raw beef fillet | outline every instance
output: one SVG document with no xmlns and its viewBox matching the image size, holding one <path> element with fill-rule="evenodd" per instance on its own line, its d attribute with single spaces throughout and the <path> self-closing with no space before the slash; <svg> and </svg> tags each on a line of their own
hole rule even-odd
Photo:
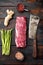
<svg viewBox="0 0 43 65">
<path fill-rule="evenodd" d="M 15 34 L 15 42 L 17 47 L 25 47 L 26 45 L 26 17 L 16 17 L 16 21 Z"/>
</svg>

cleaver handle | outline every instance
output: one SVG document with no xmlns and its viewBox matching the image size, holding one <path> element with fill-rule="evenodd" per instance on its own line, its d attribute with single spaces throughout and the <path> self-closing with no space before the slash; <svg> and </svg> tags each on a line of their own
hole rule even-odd
<svg viewBox="0 0 43 65">
<path fill-rule="evenodd" d="M 36 58 L 37 56 L 37 49 L 36 44 L 36 40 L 33 40 L 33 57 Z"/>
</svg>

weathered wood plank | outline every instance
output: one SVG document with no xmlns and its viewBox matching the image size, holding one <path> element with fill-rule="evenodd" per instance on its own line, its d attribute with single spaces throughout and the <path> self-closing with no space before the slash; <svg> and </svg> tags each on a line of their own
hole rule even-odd
<svg viewBox="0 0 43 65">
<path fill-rule="evenodd" d="M 24 1 L 22 0 L 0 0 L 0 6 L 16 6 L 17 4 L 18 3 Z"/>
<path fill-rule="evenodd" d="M 43 65 L 42 63 L 37 63 L 39 64 L 34 63 L 36 64 L 32 63 L 23 63 L 17 62 L 19 63 L 12 63 L 12 65 Z M 7 64 L 9 63 L 5 64 L 3 65 L 9 65 Z M 10 65 L 11 65 L 11 64 L 10 63 Z"/>
<path fill-rule="evenodd" d="M 38 46 L 38 58 L 43 58 L 43 45 L 39 45 L 41 46 Z"/>
<path fill-rule="evenodd" d="M 33 52 L 31 51 L 32 49 L 33 48 L 27 47 L 23 49 L 17 48 L 14 46 L 11 47 L 11 52 L 10 56 L 2 56 L 1 53 L 1 45 L 0 47 L 0 61 L 4 62 L 3 61 L 5 62 L 3 63 L 9 63 L 7 64 L 14 62 L 12 63 L 18 62 L 15 58 L 15 54 L 17 51 L 21 51 L 25 56 L 26 57 L 27 55 L 31 56 L 29 55 Z M 24 52 L 24 50 L 25 50 L 25 51 Z M 29 50 L 30 50 L 30 51 L 29 52 Z M 25 58 L 25 60 L 26 60 L 26 59 Z M 24 60 L 24 62 L 25 62 L 25 61 Z"/>
<path fill-rule="evenodd" d="M 33 51 L 32 46 L 28 46 L 25 48 L 20 48 L 22 49 L 18 48 L 17 48 L 14 46 L 11 47 L 11 52 L 9 56 L 2 56 L 1 53 L 1 45 L 0 47 L 0 61 L 4 64 L 14 64 L 18 63 L 16 64 L 21 63 L 22 65 L 22 62 L 16 60 L 15 58 L 15 54 L 17 51 L 21 51 L 25 56 L 25 61 L 24 59 L 23 64 L 27 64 L 26 63 L 31 65 L 32 64 L 36 64 L 40 63 L 41 65 L 43 62 L 43 60 L 41 59 L 33 59 L 32 54 L 32 49 Z M 42 53 L 43 49 L 43 46 L 38 46 L 39 58 L 42 56 L 43 58 L 43 55 L 41 55 L 43 52 Z M 25 51 L 24 52 L 24 50 L 25 50 Z M 38 57 L 37 56 L 37 58 L 38 58 Z"/>
<path fill-rule="evenodd" d="M 7 0 L 1 0 L 0 2 L 0 6 L 17 6 L 18 3 L 22 3 L 26 6 L 29 6 L 29 4 L 32 8 L 32 4 L 34 8 L 37 4 L 37 2 L 33 3 L 29 3 L 23 0 L 12 0 L 14 1 L 10 0 L 5 1 Z M 34 5 L 35 5 L 35 6 L 34 7 Z"/>
<path fill-rule="evenodd" d="M 15 15 L 13 16 L 13 18 L 16 18 L 16 16 L 26 16 L 27 18 L 30 18 L 30 14 L 31 14 L 30 12 L 25 12 L 25 11 L 23 13 L 21 13 L 17 11 L 17 7 L 0 7 L 0 18 L 5 18 L 6 15 L 6 11 L 8 8 L 9 10 L 13 10 L 15 12 Z M 41 19 L 43 19 L 43 14 L 41 13 L 38 14 L 38 15 Z M 32 7 L 30 7 L 30 10 L 34 9 L 34 7 L 33 8 Z M 28 9 L 29 9 L 29 6 Z M 32 9 L 31 9 L 32 8 Z"/>
<path fill-rule="evenodd" d="M 7 9 L 12 10 L 16 13 L 15 14 L 13 17 L 16 18 L 16 16 L 27 16 L 25 17 L 29 18 L 29 12 L 25 12 L 21 13 L 18 12 L 16 7 L 0 7 L 0 18 L 5 18 L 6 14 L 6 11 Z"/>
<path fill-rule="evenodd" d="M 36 64 L 32 63 L 34 64 L 28 63 L 15 63 L 11 65 L 43 65 L 43 64 L 40 63 Z M 8 64 L 3 64 L 6 65 Z"/>
</svg>

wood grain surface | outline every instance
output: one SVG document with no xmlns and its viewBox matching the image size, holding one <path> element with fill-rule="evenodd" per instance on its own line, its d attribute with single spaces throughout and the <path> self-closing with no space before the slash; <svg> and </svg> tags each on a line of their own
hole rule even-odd
<svg viewBox="0 0 43 65">
<path fill-rule="evenodd" d="M 0 41 L 0 65 L 2 64 L 3 65 L 9 65 L 7 64 L 16 65 L 43 65 L 43 12 L 43 8 L 41 8 L 37 5 L 40 3 L 36 2 L 32 3 L 26 2 L 26 0 L 0 0 L 0 29 L 12 29 L 10 28 L 14 29 L 12 31 L 12 37 L 11 48 L 11 52 L 9 56 L 2 56 L 1 52 L 2 54 L 1 50 L 2 51 L 1 45 L 2 47 L 1 38 Z M 33 55 L 33 40 L 29 39 L 28 35 L 29 29 L 29 18 L 31 13 L 30 12 L 26 12 L 20 13 L 17 11 L 17 4 L 19 3 L 23 3 L 28 10 L 31 10 L 39 7 L 42 11 L 42 13 L 41 11 L 38 15 L 40 18 L 40 20 L 37 31 L 37 36 L 35 37 L 37 37 L 36 41 L 37 45 L 37 55 L 38 53 L 37 58 L 33 58 L 32 53 Z M 16 17 L 19 16 L 26 16 L 27 18 L 27 43 L 25 44 L 27 44 L 26 48 L 17 48 L 15 44 L 15 31 Z M 12 20 L 10 22 L 8 26 L 9 27 L 6 27 L 3 25 L 4 19 L 6 15 L 6 10 L 8 9 L 13 10 L 15 13 L 15 15 L 14 15 Z M 15 58 L 15 54 L 17 51 L 21 51 L 24 55 L 25 57 L 24 61 L 21 62 L 16 60 Z"/>
</svg>

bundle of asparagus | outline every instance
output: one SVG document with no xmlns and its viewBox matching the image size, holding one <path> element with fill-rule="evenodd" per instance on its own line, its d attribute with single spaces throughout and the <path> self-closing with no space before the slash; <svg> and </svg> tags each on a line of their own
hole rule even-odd
<svg viewBox="0 0 43 65">
<path fill-rule="evenodd" d="M 11 40 L 11 31 L 13 30 L 0 30 L 1 34 L 1 38 L 2 44 L 2 55 L 9 55 L 10 54 L 10 50 Z"/>
</svg>

